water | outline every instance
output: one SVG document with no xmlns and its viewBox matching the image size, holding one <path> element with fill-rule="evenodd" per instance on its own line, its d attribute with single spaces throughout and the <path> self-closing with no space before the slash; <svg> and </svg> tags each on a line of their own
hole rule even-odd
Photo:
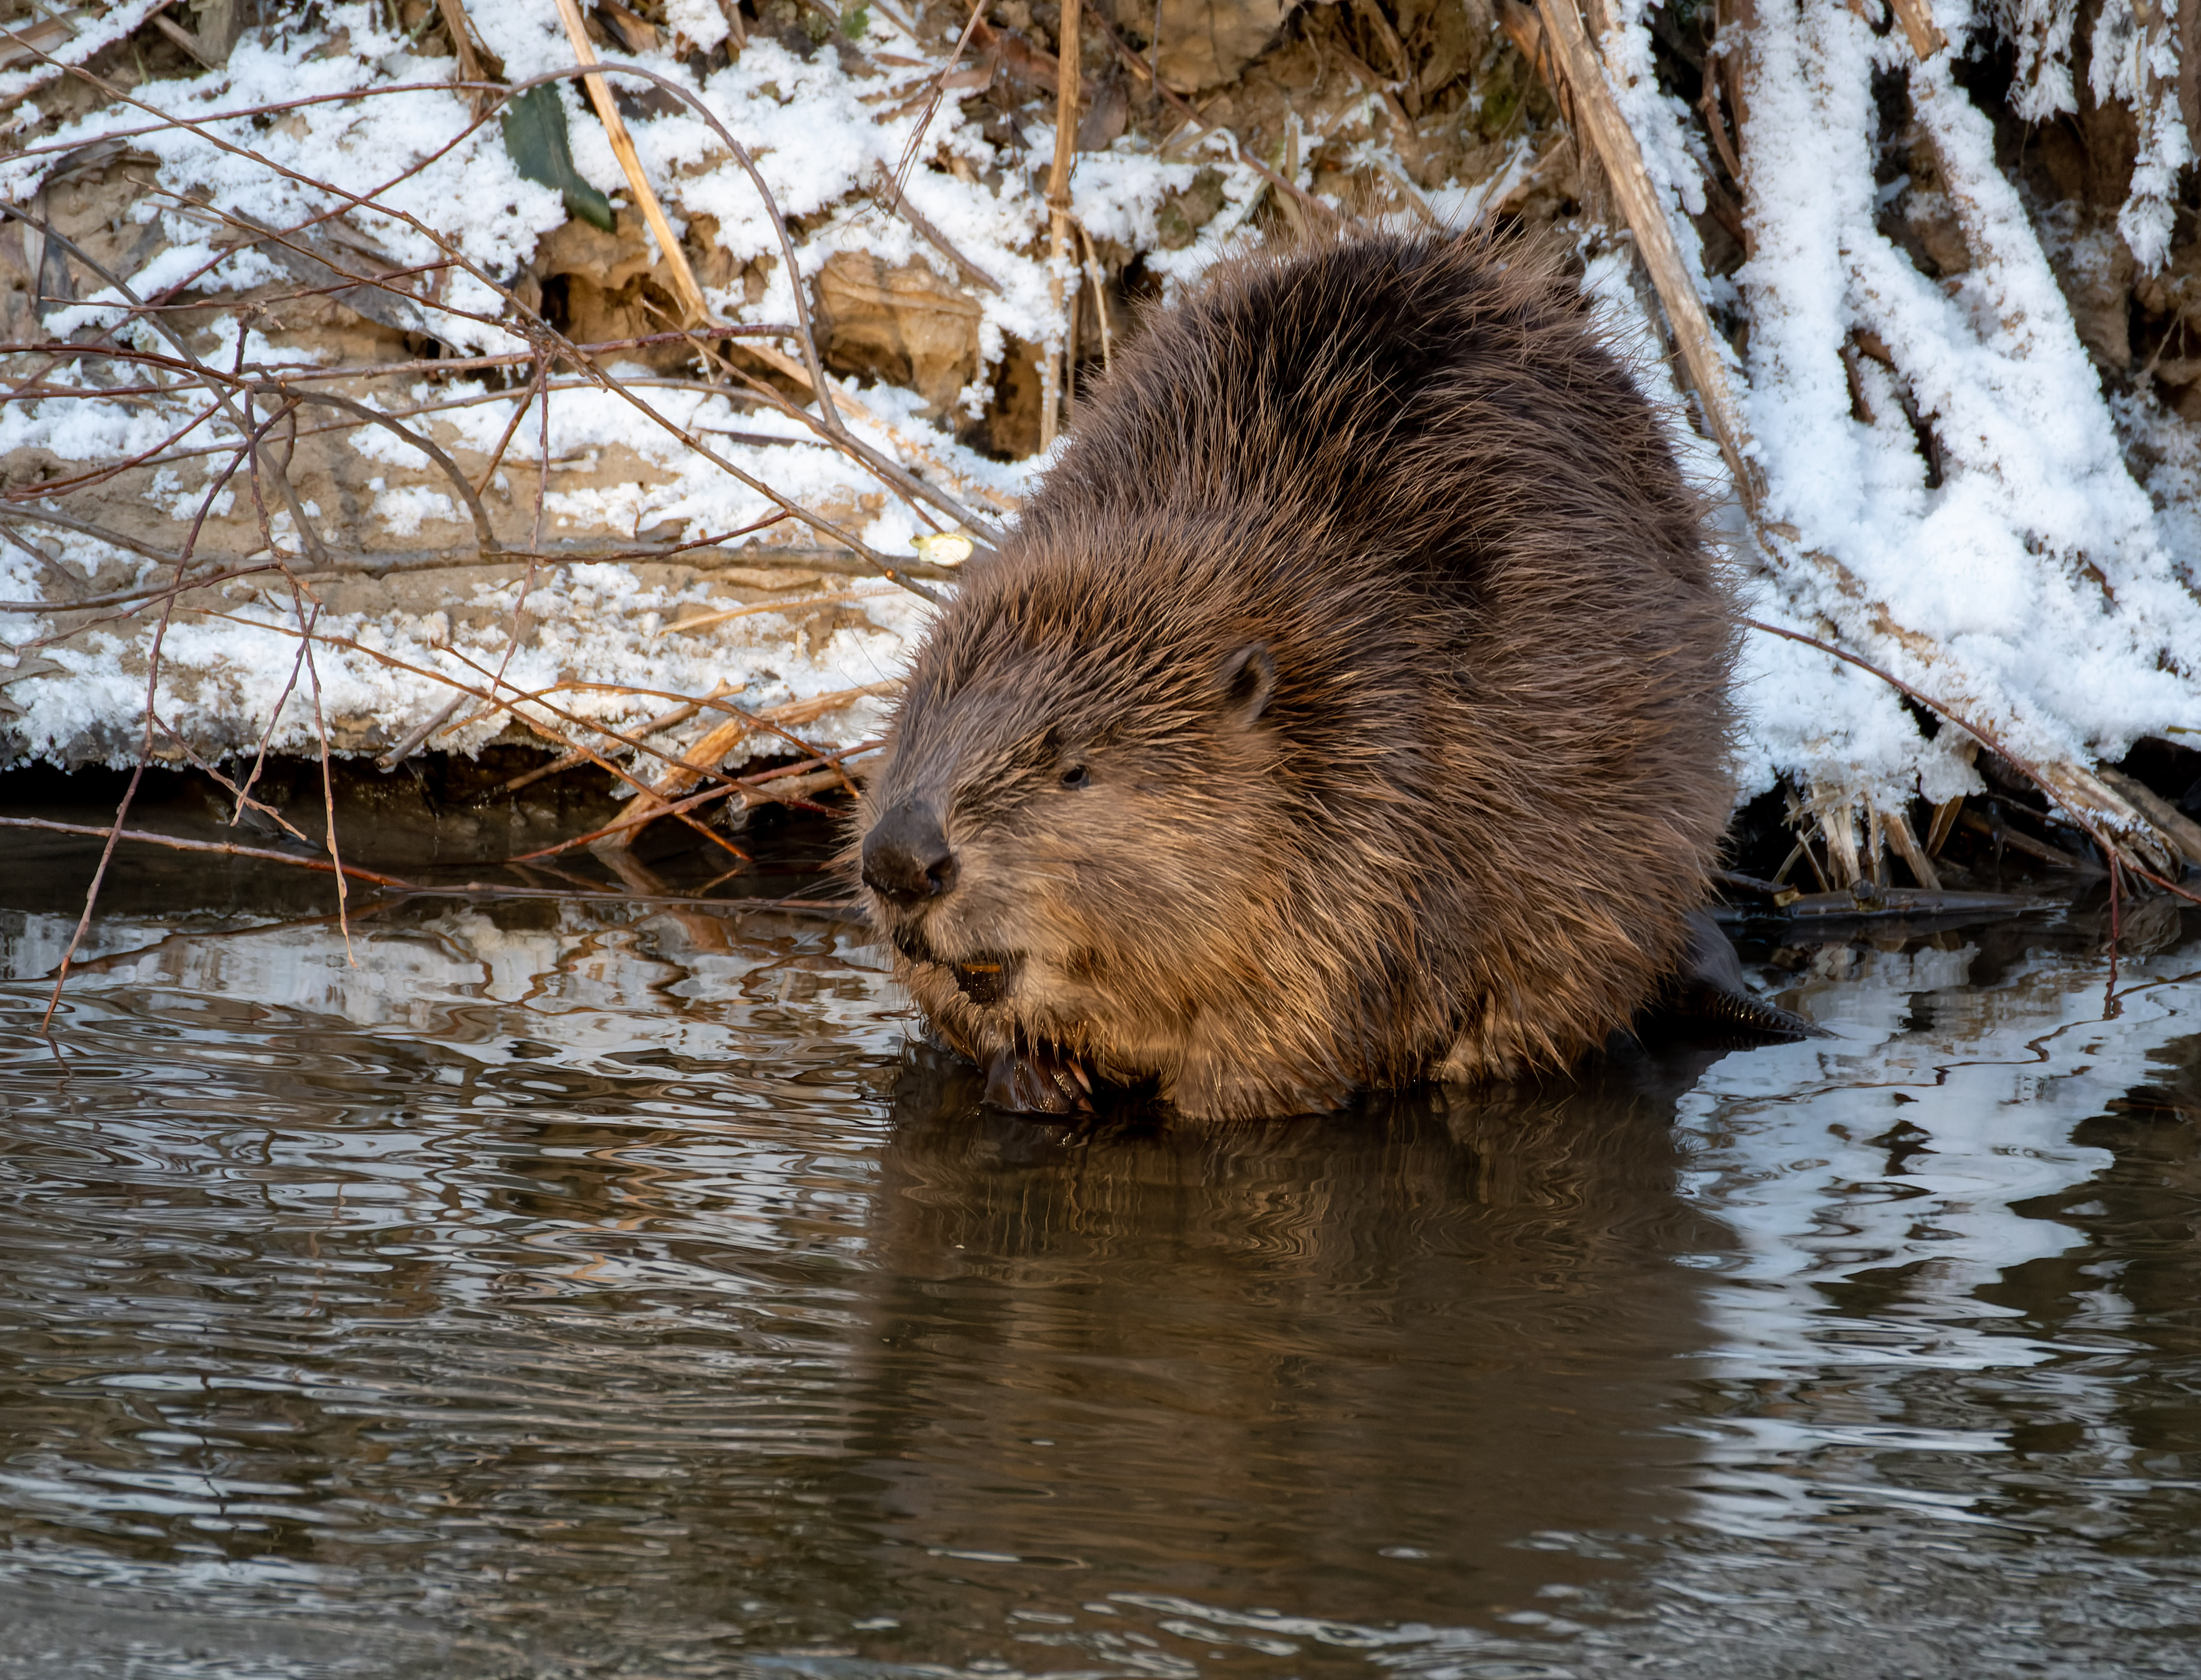
<svg viewBox="0 0 2201 1680">
<path fill-rule="evenodd" d="M 984 1113 L 967 1072 L 910 1047 L 912 1023 L 858 928 L 780 914 L 590 902 L 408 901 L 355 927 L 355 968 L 320 904 L 285 920 L 220 876 L 183 913 L 174 878 L 110 902 L 50 1043 L 32 1031 L 72 917 L 60 901 L 0 917 L 0 1675 L 41 1676 L 1579 1676 L 2189 1675 L 2201 1666 L 2201 931 L 2157 905 L 2133 921 L 2111 1007 L 2098 913 L 1897 934 L 1833 929 L 1765 970 L 1834 1040 L 1746 1050 L 1673 1046 L 1535 1090 L 1372 1101 L 1354 1114 L 1188 1133 L 1129 1121 L 1073 1130 Z"/>
</svg>

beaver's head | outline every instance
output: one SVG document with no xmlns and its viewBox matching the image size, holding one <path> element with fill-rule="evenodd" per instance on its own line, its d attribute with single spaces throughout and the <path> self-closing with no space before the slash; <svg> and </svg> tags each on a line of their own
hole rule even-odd
<svg viewBox="0 0 2201 1680">
<path fill-rule="evenodd" d="M 1277 913 L 1282 855 L 1291 847 L 1290 796 L 1277 772 L 1294 754 L 1294 714 L 1307 702 L 1296 655 L 1306 637 L 1259 588 L 1247 532 L 1181 522 L 1112 529 L 1103 541 L 1027 532 L 999 557 L 976 563 L 916 655 L 889 745 L 859 815 L 860 871 L 877 927 L 903 960 L 900 972 L 929 1017 L 959 1047 L 989 1064 L 1005 1055 L 1060 1068 L 1061 1096 L 1077 1100 L 1085 1072 L 1125 1083 L 1171 1071 L 1203 996 L 1247 983 L 1247 944 Z M 1024 1090 L 1015 1106 L 1060 1107 Z"/>
</svg>

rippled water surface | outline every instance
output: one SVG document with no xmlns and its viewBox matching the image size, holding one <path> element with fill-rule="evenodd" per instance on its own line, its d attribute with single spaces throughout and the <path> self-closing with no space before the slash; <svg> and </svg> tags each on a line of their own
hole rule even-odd
<svg viewBox="0 0 2201 1680">
<path fill-rule="evenodd" d="M 1033 1125 L 983 1111 L 966 1074 L 923 1051 L 860 929 L 784 915 L 591 902 L 401 903 L 354 928 L 255 913 L 114 911 L 99 922 L 50 1041 L 34 1029 L 73 913 L 0 910 L 0 1674 L 32 1676 L 1403 1675 L 2189 1675 L 2201 1669 L 2201 922 L 2133 917 L 2112 1004 L 2098 916 L 2057 911 L 1998 925 L 1815 934 L 1759 972 L 1834 1039 L 1750 1050 L 1666 1046 L 1537 1090 L 1373 1101 L 1353 1114 L 1210 1131 Z"/>
</svg>

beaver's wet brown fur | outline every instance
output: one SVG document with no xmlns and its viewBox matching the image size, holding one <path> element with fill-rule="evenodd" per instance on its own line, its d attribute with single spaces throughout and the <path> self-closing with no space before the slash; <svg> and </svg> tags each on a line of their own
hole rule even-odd
<svg viewBox="0 0 2201 1680">
<path fill-rule="evenodd" d="M 1731 620 L 1694 502 L 1646 405 L 1566 284 L 1527 255 L 1480 241 L 1361 234 L 1230 265 L 1180 306 L 1156 315 L 1079 415 L 1065 449 L 999 555 L 974 561 L 920 649 L 859 823 L 868 900 L 904 981 L 942 1037 L 988 1067 L 992 1099 L 1025 1110 L 1081 1107 L 1093 1081 L 1150 1085 L 1188 1117 L 1235 1117 L 1334 1107 L 1358 1087 L 1502 1077 L 1568 1062 L 1624 1026 L 1677 965 L 1729 811 Z"/>
</svg>

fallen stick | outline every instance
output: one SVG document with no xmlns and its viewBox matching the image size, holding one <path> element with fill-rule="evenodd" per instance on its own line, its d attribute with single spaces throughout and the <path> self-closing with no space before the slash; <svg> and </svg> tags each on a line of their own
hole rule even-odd
<svg viewBox="0 0 2201 1680">
<path fill-rule="evenodd" d="M 993 276 L 956 248 L 937 227 L 909 203 L 905 192 L 883 162 L 877 167 L 878 185 L 875 191 L 911 227 L 954 264 L 969 282 L 992 294 L 1001 295 L 1003 288 Z"/>
<path fill-rule="evenodd" d="M 794 728 L 860 699 L 898 691 L 900 681 L 890 680 L 810 697 L 760 711 L 753 717 L 731 715 L 713 727 L 662 772 L 650 790 L 631 798 L 613 827 L 620 831 L 606 844 L 622 849 L 631 844 L 642 826 L 669 810 L 673 801 L 706 776 L 716 774 L 731 749 L 764 725 Z"/>
<path fill-rule="evenodd" d="M 1898 808 L 1878 813 L 1886 839 L 1911 872 L 1919 887 L 1930 891 L 1941 889 L 1938 872 L 1918 840 L 1905 810 Z"/>
<path fill-rule="evenodd" d="M 566 753 L 549 763 L 514 778 L 492 790 L 490 798 L 503 797 L 544 778 L 577 767 L 588 761 L 587 755 L 576 751 Z M 642 741 L 690 719 L 702 709 L 702 702 L 690 701 L 648 720 L 633 731 L 636 738 Z M 714 699 L 731 691 L 731 685 L 722 679 L 715 684 L 705 699 Z"/>
<path fill-rule="evenodd" d="M 2073 871 L 2100 872 L 2084 860 L 2009 826 L 1994 821 L 1968 809 L 1960 814 L 1957 825 L 1995 841 L 2001 845 L 2054 867 Z"/>
<path fill-rule="evenodd" d="M 677 802 L 631 819 L 625 819 L 537 851 L 502 860 L 507 864 L 534 863 L 584 846 L 594 849 L 599 843 L 666 815 L 684 815 L 706 803 L 734 795 L 742 797 L 746 806 L 769 802 L 807 803 L 806 795 L 844 784 L 846 773 L 834 769 L 813 770 L 809 767 L 823 761 L 815 759 L 747 778 L 729 781 Z M 843 758 L 878 743 L 870 742 L 837 755 Z M 763 785 L 776 780 L 783 784 L 774 789 Z"/>
<path fill-rule="evenodd" d="M 1050 220 L 1048 255 L 1050 336 L 1042 357 L 1041 449 L 1050 448 L 1058 434 L 1068 381 L 1074 374 L 1071 341 L 1054 342 L 1052 327 L 1064 320 L 1065 264 L 1069 262 L 1071 209 L 1069 183 L 1076 152 L 1076 131 L 1081 91 L 1079 71 L 1081 14 L 1080 0 L 1061 0 L 1059 31 L 1059 74 L 1056 95 L 1054 150 L 1049 173 L 1047 197 Z"/>
<path fill-rule="evenodd" d="M 616 903 L 620 905 L 708 909 L 742 913 L 766 911 L 825 915 L 859 921 L 869 919 L 860 902 L 794 898 L 716 897 L 672 894 L 637 894 L 606 890 L 514 887 L 479 881 L 453 887 L 418 886 L 409 889 L 408 896 L 477 899 L 548 899 Z"/>
<path fill-rule="evenodd" d="M 2056 901 L 2017 895 L 1874 886 L 1862 881 L 1855 890 L 1801 896 L 1771 914 L 1794 920 L 1865 919 L 1915 916 L 2016 913 L 2050 908 Z"/>
<path fill-rule="evenodd" d="M 411 891 L 419 890 L 402 878 L 356 866 L 299 856 L 272 849 L 188 839 L 146 831 L 22 817 L 0 816 L 0 826 L 39 830 L 103 838 L 112 833 L 119 838 L 176 849 L 226 855 L 282 863 L 323 872 L 354 878 L 396 890 Z"/>
<path fill-rule="evenodd" d="M 1681 255 L 1663 203 L 1644 163 L 1641 148 L 1611 93 L 1600 55 L 1588 38 L 1575 0 L 1537 0 L 1536 9 L 1553 51 L 1554 65 L 1572 96 L 1576 128 L 1605 167 L 1617 201 L 1664 307 L 1687 375 L 1746 508 L 1755 515 L 1764 484 L 1751 455 L 1748 429 L 1728 377 L 1724 341 L 1718 338 Z"/>
<path fill-rule="evenodd" d="M 424 744 L 456 714 L 467 696 L 461 694 L 455 696 L 441 708 L 377 759 L 378 767 L 386 771 L 394 768 Z"/>
<path fill-rule="evenodd" d="M 1925 60 L 1947 45 L 1947 38 L 1936 23 L 1926 0 L 1892 0 L 1893 9 L 1919 60 Z"/>
</svg>

